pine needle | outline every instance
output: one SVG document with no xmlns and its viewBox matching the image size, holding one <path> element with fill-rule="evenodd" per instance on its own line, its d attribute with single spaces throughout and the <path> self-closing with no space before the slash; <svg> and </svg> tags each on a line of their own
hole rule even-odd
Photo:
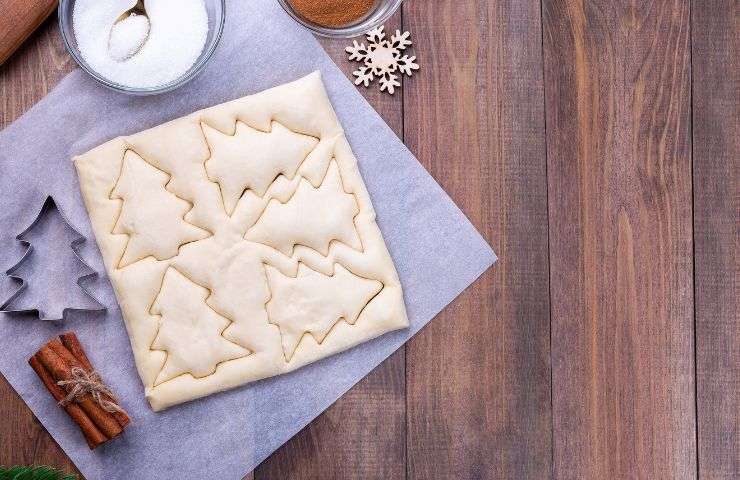
<svg viewBox="0 0 740 480">
<path fill-rule="evenodd" d="M 0 480 L 77 480 L 77 476 L 72 474 L 66 474 L 59 470 L 46 466 L 34 466 L 30 467 L 16 466 L 9 468 L 0 466 Z"/>
</svg>

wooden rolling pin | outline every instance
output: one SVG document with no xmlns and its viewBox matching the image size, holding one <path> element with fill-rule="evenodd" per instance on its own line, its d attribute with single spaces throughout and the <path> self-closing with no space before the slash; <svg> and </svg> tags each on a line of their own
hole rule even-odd
<svg viewBox="0 0 740 480">
<path fill-rule="evenodd" d="M 57 0 L 0 0 L 0 66 L 4 63 L 10 56 L 53 11 L 57 5 Z"/>
</svg>

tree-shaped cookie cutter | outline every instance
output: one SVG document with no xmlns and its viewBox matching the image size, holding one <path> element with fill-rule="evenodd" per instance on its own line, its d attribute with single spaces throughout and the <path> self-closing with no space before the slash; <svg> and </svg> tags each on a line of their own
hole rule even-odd
<svg viewBox="0 0 740 480">
<path fill-rule="evenodd" d="M 29 226 L 14 237 L 25 246 L 26 250 L 18 262 L 5 271 L 6 275 L 15 282 L 21 284 L 18 288 L 0 307 L 0 313 L 4 313 L 17 315 L 24 314 L 35 314 L 39 320 L 48 321 L 61 321 L 66 320 L 70 312 L 80 311 L 103 312 L 107 308 L 97 300 L 83 284 L 87 280 L 97 277 L 97 273 L 82 257 L 78 249 L 87 239 L 76 229 L 72 225 L 56 203 L 52 196 L 47 196 L 41 209 Z M 77 238 L 72 241 L 69 246 L 78 261 L 91 272 L 78 277 L 76 283 L 86 297 L 93 301 L 99 307 L 85 308 L 68 307 L 63 309 L 61 318 L 46 317 L 43 311 L 37 308 L 23 309 L 14 309 L 11 304 L 28 288 L 28 284 L 21 276 L 14 274 L 31 255 L 34 249 L 32 243 L 24 238 L 42 219 L 46 213 L 55 209 L 61 219 Z"/>
</svg>

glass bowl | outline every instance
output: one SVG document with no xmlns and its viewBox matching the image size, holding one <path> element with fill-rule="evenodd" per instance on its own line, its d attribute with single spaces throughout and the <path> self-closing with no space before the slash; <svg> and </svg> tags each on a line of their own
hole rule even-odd
<svg viewBox="0 0 740 480">
<path fill-rule="evenodd" d="M 340 38 L 348 38 L 362 35 L 387 21 L 398 9 L 404 0 L 375 0 L 375 4 L 371 11 L 354 23 L 340 27 L 328 27 L 317 24 L 304 17 L 296 10 L 292 6 L 289 0 L 277 0 L 283 8 L 295 21 L 317 34 L 325 37 Z"/>
<path fill-rule="evenodd" d="M 208 16 L 208 32 L 205 44 L 201 53 L 193 65 L 180 77 L 170 82 L 153 87 L 132 87 L 123 85 L 104 77 L 95 71 L 84 59 L 79 51 L 74 33 L 72 18 L 75 0 L 60 0 L 58 10 L 59 24 L 63 40 L 67 50 L 79 66 L 102 85 L 119 92 L 135 95 L 153 95 L 171 91 L 185 84 L 194 78 L 203 68 L 215 51 L 220 41 L 225 21 L 225 0 L 204 0 L 205 5 Z"/>
</svg>

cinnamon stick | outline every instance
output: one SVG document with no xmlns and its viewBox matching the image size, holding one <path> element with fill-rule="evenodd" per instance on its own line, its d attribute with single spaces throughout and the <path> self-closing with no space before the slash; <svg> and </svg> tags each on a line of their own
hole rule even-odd
<svg viewBox="0 0 740 480">
<path fill-rule="evenodd" d="M 90 373 L 94 370 L 76 335 L 72 332 L 67 332 L 59 336 L 62 345 L 68 350 L 72 357 L 63 356 L 66 362 L 73 366 L 78 366 Z M 122 428 L 126 427 L 130 422 L 129 416 L 123 412 L 110 412 Z M 102 396 L 108 401 L 115 401 L 107 395 Z M 72 362 L 76 359 L 76 365 Z"/>
<path fill-rule="evenodd" d="M 57 352 L 66 350 L 58 339 L 54 339 L 45 345 L 38 353 L 38 359 L 42 364 L 51 374 L 56 382 L 72 379 L 71 367 Z M 88 394 L 76 401 L 95 424 L 109 439 L 117 436 L 122 432 L 122 428 L 111 414 L 103 409 L 93 400 L 91 395 Z M 71 355 L 67 350 L 67 355 Z"/>
<path fill-rule="evenodd" d="M 61 342 L 77 360 L 85 370 L 92 372 L 93 368 L 80 343 L 76 336 L 73 332 L 68 332 L 58 336 Z"/>
<path fill-rule="evenodd" d="M 67 413 L 80 428 L 88 445 L 91 450 L 108 440 L 106 436 L 99 430 L 83 410 L 75 403 L 71 403 L 63 407 Z M 59 386 L 56 383 L 51 375 L 41 363 L 35 355 L 28 360 L 28 362 L 57 402 L 66 397 L 66 392 Z"/>
<path fill-rule="evenodd" d="M 108 412 L 118 407 L 117 403 L 113 400 L 112 394 L 102 383 L 75 334 L 70 332 L 49 341 L 35 354 L 29 359 L 29 363 L 51 394 L 81 429 L 89 447 L 93 449 L 105 442 L 120 435 L 130 419 L 124 411 Z"/>
</svg>

